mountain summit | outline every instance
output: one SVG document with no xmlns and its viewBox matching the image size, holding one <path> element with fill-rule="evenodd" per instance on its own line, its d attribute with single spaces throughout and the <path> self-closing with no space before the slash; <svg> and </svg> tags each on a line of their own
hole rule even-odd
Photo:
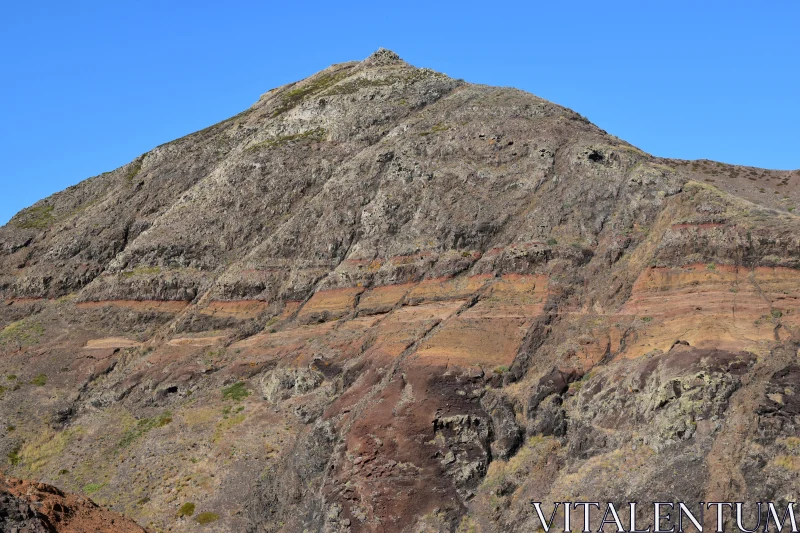
<svg viewBox="0 0 800 533">
<path fill-rule="evenodd" d="M 386 65 L 400 63 L 404 63 L 398 54 L 390 50 L 380 48 L 369 57 L 363 61 L 363 64 L 368 65 Z"/>
<path fill-rule="evenodd" d="M 475 85 L 410 65 L 383 48 L 363 61 L 334 65 L 306 79 L 270 91 L 236 117 L 156 148 L 114 171 L 85 180 L 18 213 L 0 232 L 0 370 L 2 377 L 0 447 L 9 474 L 84 494 L 154 530 L 188 531 L 203 523 L 214 531 L 534 531 L 540 526 L 530 501 L 639 501 L 794 501 L 800 480 L 798 366 L 800 273 L 800 220 L 795 214 L 800 173 L 656 158 L 601 130 L 579 114 L 519 90 Z"/>
</svg>

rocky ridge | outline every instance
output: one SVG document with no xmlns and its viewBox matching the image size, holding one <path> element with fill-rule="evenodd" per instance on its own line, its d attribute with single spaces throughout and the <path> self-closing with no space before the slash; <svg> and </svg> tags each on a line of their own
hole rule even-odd
<svg viewBox="0 0 800 533">
<path fill-rule="evenodd" d="M 87 494 L 155 531 L 204 529 L 210 531 L 527 531 L 537 528 L 529 501 L 795 501 L 800 473 L 798 327 L 800 220 L 795 214 L 800 173 L 655 158 L 601 130 L 576 113 L 518 90 L 474 85 L 410 65 L 383 49 L 364 61 L 335 65 L 302 81 L 267 92 L 249 109 L 226 121 L 155 149 L 113 172 L 96 176 L 25 209 L 0 230 L 1 450 L 11 473 Z"/>
<path fill-rule="evenodd" d="M 0 530 L 10 533 L 50 533 L 54 532 L 73 533 L 145 533 L 144 529 L 118 514 L 101 508 L 88 499 L 65 494 L 55 487 L 41 483 L 33 483 L 14 479 L 0 478 Z"/>
</svg>

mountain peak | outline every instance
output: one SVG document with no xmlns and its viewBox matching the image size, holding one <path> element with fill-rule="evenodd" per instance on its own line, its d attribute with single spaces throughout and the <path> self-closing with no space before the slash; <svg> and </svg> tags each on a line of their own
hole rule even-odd
<svg viewBox="0 0 800 533">
<path fill-rule="evenodd" d="M 363 64 L 367 65 L 376 66 L 388 65 L 396 63 L 402 63 L 403 61 L 398 54 L 390 50 L 384 48 L 380 48 L 363 61 Z"/>
</svg>

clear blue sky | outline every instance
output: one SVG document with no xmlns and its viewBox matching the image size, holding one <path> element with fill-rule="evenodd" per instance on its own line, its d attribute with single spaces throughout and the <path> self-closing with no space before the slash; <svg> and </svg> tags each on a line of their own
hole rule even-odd
<svg viewBox="0 0 800 533">
<path fill-rule="evenodd" d="M 472 82 L 518 87 L 578 111 L 604 129 L 656 155 L 689 159 L 700 158 L 779 169 L 800 169 L 800 0 L 694 1 L 450 2 L 257 2 L 253 1 L 31 2 L 12 0 L 4 4 L 0 21 L 0 225 L 20 209 L 85 178 L 117 167 L 154 147 L 243 111 L 268 89 L 309 75 L 333 63 L 364 58 L 379 47 L 390 48 L 414 65 L 429 67 Z"/>
</svg>

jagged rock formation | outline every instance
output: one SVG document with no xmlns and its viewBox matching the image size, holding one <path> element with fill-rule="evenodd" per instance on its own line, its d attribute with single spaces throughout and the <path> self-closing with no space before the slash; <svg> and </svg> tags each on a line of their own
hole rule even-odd
<svg viewBox="0 0 800 533">
<path fill-rule="evenodd" d="M 0 368 L 2 380 L 0 447 L 12 473 L 85 493 L 155 530 L 189 530 L 201 522 L 208 531 L 530 531 L 538 526 L 528 501 L 793 501 L 800 476 L 798 361 L 800 221 L 795 214 L 800 174 L 656 158 L 602 131 L 578 114 L 521 91 L 473 85 L 406 64 L 390 51 L 380 51 L 364 61 L 336 65 L 298 83 L 272 90 L 236 117 L 148 152 L 123 168 L 86 180 L 19 213 L 0 232 Z"/>
<path fill-rule="evenodd" d="M 118 514 L 101 508 L 89 499 L 65 494 L 55 487 L 41 483 L 34 483 L 0 477 L 0 530 L 7 533 L 88 533 L 146 533 L 143 529 L 130 520 Z"/>
</svg>

